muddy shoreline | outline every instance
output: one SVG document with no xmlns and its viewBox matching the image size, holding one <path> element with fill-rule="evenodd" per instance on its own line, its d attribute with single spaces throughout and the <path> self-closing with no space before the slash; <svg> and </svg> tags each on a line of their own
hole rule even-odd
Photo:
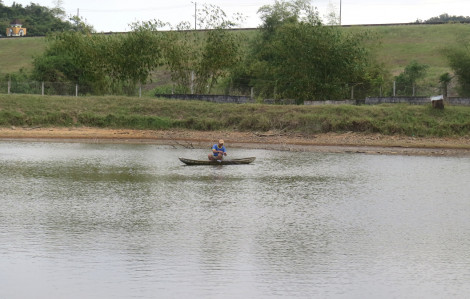
<svg viewBox="0 0 470 299">
<path fill-rule="evenodd" d="M 0 140 L 14 140 L 52 142 L 119 143 L 135 143 L 158 144 L 187 148 L 203 148 L 210 147 L 216 140 L 223 138 L 228 148 L 268 149 L 290 151 L 304 151 L 346 153 L 386 154 L 407 155 L 446 156 L 470 156 L 470 137 L 452 138 L 425 138 L 402 136 L 388 136 L 377 134 L 362 134 L 349 132 L 345 133 L 333 133 L 309 135 L 277 132 L 242 132 L 171 130 L 139 130 L 84 128 L 23 128 L 12 127 L 8 128 L 0 128 Z"/>
</svg>

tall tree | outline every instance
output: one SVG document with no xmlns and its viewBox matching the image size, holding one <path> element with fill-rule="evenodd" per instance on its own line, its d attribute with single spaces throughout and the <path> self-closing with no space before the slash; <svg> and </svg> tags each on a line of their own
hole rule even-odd
<svg viewBox="0 0 470 299">
<path fill-rule="evenodd" d="M 405 67 L 404 71 L 395 78 L 397 85 L 397 95 L 411 95 L 415 96 L 416 92 L 417 84 L 420 79 L 424 78 L 429 67 L 428 65 L 420 63 L 414 60 Z"/>
<path fill-rule="evenodd" d="M 250 83 L 263 97 L 288 98 L 295 99 L 299 102 L 306 100 L 342 99 L 347 96 L 352 85 L 368 86 L 376 72 L 371 73 L 372 65 L 368 49 L 363 43 L 371 37 L 366 34 L 347 34 L 335 26 L 323 26 L 315 8 L 310 5 L 310 1 L 297 0 L 295 1 L 275 1 L 274 5 L 261 7 L 260 12 L 263 23 L 260 29 L 260 37 L 253 42 L 251 56 L 248 60 L 250 67 L 243 72 L 239 71 L 236 75 L 240 77 L 250 78 Z"/>
<path fill-rule="evenodd" d="M 450 66 L 453 70 L 455 75 L 458 81 L 458 91 L 461 96 L 470 96 L 470 72 L 468 71 L 470 68 L 470 43 L 468 40 L 462 39 L 460 45 L 451 48 L 447 48 L 443 51 L 448 61 Z"/>
<path fill-rule="evenodd" d="M 120 35 L 85 34 L 81 32 L 69 31 L 54 35 L 49 37 L 49 44 L 45 53 L 41 56 L 35 58 L 33 75 L 35 79 L 49 81 L 70 81 L 81 85 L 90 86 L 95 94 L 130 92 L 140 83 L 146 83 L 150 74 L 161 62 L 161 53 L 160 36 L 151 30 L 147 30 L 145 26 L 136 28 L 128 34 Z"/>
<path fill-rule="evenodd" d="M 239 61 L 241 41 L 236 34 L 227 30 L 237 25 L 244 18 L 239 13 L 229 18 L 220 7 L 213 5 L 203 5 L 197 12 L 197 27 L 205 30 L 203 31 L 193 31 L 190 22 L 183 22 L 177 25 L 176 29 L 168 33 L 164 49 L 164 53 L 166 64 L 170 71 L 172 78 L 179 86 L 185 92 L 192 90 L 197 93 L 206 93 L 210 91 L 220 78 L 227 76 L 228 70 L 232 67 Z"/>
<path fill-rule="evenodd" d="M 54 3 L 54 7 L 51 10 L 51 11 L 54 15 L 57 18 L 64 21 L 66 16 L 66 13 L 63 7 L 63 0 L 54 0 L 53 3 Z"/>
</svg>

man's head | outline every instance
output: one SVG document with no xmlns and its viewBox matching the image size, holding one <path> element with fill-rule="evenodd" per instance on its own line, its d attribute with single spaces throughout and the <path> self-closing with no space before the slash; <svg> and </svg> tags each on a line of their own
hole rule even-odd
<svg viewBox="0 0 470 299">
<path fill-rule="evenodd" d="M 224 140 L 222 139 L 221 138 L 218 142 L 218 144 L 220 147 L 224 145 Z"/>
</svg>

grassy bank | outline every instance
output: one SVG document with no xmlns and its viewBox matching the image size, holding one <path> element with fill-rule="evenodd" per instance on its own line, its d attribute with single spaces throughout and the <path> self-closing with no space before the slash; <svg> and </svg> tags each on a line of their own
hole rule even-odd
<svg viewBox="0 0 470 299">
<path fill-rule="evenodd" d="M 431 106 L 391 105 L 365 106 L 294 106 L 288 105 L 282 106 L 255 104 L 217 104 L 206 102 L 170 100 L 149 98 L 111 97 L 56 97 L 28 95 L 0 95 L 0 126 L 5 127 L 15 126 L 20 127 L 77 127 L 81 126 L 105 128 L 150 129 L 168 129 L 177 128 L 195 130 L 260 131 L 278 131 L 310 134 L 332 132 L 357 132 L 428 137 L 445 136 L 453 137 L 470 135 L 470 107 L 447 107 L 443 110 L 432 109 Z"/>
</svg>

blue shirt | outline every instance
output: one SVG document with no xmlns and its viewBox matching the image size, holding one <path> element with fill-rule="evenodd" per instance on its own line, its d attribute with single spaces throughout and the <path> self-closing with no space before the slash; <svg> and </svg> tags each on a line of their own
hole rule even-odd
<svg viewBox="0 0 470 299">
<path fill-rule="evenodd" d="M 225 146 L 219 147 L 218 144 L 214 144 L 212 148 L 214 150 L 219 151 L 223 151 L 225 154 L 226 150 Z M 214 153 L 214 156 L 218 156 L 219 153 L 215 152 L 217 153 Z"/>
</svg>

